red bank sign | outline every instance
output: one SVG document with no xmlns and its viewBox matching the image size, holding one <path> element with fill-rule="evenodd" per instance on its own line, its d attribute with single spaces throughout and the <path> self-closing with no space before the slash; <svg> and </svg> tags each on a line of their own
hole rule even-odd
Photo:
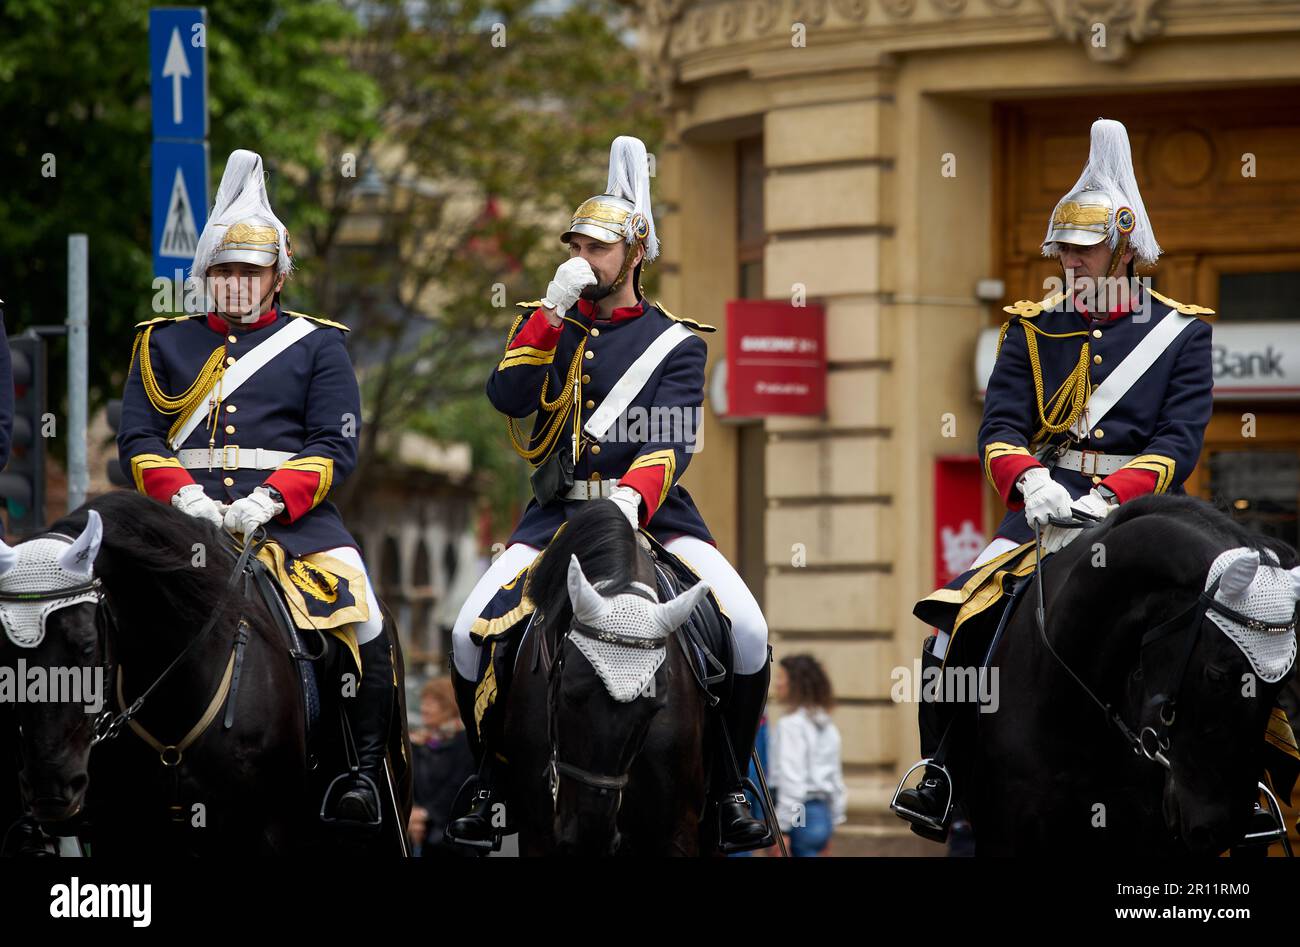
<svg viewBox="0 0 1300 947">
<path fill-rule="evenodd" d="M 826 366 L 824 309 L 818 305 L 794 306 L 788 303 L 760 300 L 734 300 L 727 303 L 727 412 L 729 416 L 752 417 L 775 415 L 822 415 L 826 408 Z"/>
</svg>

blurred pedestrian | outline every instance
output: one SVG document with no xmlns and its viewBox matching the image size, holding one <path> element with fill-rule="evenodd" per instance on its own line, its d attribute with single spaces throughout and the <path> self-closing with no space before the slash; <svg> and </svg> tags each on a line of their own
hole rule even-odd
<svg viewBox="0 0 1300 947">
<path fill-rule="evenodd" d="M 444 676 L 430 679 L 421 690 L 420 707 L 421 725 L 411 734 L 414 786 L 414 804 L 408 828 L 414 852 L 425 857 L 462 855 L 461 850 L 445 841 L 443 832 L 458 790 L 475 769 L 473 757 L 458 712 L 450 679 Z"/>
<path fill-rule="evenodd" d="M 792 857 L 811 857 L 828 853 L 834 826 L 846 821 L 847 795 L 842 773 L 841 736 L 830 715 L 834 702 L 830 681 L 820 663 L 812 655 L 800 654 L 784 657 L 777 667 L 776 698 L 787 710 L 771 727 L 770 780 L 775 799 L 777 818 Z"/>
</svg>

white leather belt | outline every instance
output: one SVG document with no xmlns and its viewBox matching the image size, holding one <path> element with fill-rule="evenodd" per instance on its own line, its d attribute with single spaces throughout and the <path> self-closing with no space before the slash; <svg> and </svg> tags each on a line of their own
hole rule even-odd
<svg viewBox="0 0 1300 947">
<path fill-rule="evenodd" d="M 585 500 L 601 498 L 608 498 L 620 482 L 616 478 L 597 480 L 577 480 L 564 498 L 570 500 Z"/>
<path fill-rule="evenodd" d="M 1086 476 L 1106 476 L 1115 472 L 1135 459 L 1137 455 L 1126 455 L 1110 454 L 1094 451 L 1069 449 L 1063 452 L 1057 460 L 1055 465 L 1066 469 L 1079 472 Z"/>
<path fill-rule="evenodd" d="M 203 448 L 178 450 L 177 457 L 181 466 L 187 469 L 257 469 L 264 470 L 275 469 L 294 456 L 294 452 L 270 450 L 259 448 L 242 448 L 237 445 L 227 445 L 210 450 Z"/>
</svg>

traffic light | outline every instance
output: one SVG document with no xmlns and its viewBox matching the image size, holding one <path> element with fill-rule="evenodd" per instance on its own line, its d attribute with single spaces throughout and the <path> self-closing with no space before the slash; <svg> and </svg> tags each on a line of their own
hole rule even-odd
<svg viewBox="0 0 1300 947">
<path fill-rule="evenodd" d="M 20 536 L 34 533 L 45 527 L 45 465 L 46 443 L 44 427 L 47 411 L 46 340 L 30 329 L 9 339 L 14 387 L 14 413 L 12 445 L 9 460 L 0 477 L 0 495 L 7 507 L 9 532 Z"/>
<path fill-rule="evenodd" d="M 109 482 L 114 486 L 123 487 L 132 487 L 133 484 L 122 470 L 118 454 L 114 453 L 114 455 L 106 461 L 106 471 Z M 122 410 L 122 399 L 112 399 L 107 402 L 106 411 L 107 423 L 114 434 L 118 433 L 120 427 Z"/>
</svg>

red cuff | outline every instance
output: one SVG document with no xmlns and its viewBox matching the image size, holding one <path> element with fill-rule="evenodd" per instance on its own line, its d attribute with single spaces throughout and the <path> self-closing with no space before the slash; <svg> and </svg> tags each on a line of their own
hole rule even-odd
<svg viewBox="0 0 1300 947">
<path fill-rule="evenodd" d="M 507 352 L 522 346 L 526 346 L 547 351 L 555 348 L 563 330 L 563 322 L 557 327 L 550 324 L 544 308 L 538 307 L 507 346 Z"/>
<path fill-rule="evenodd" d="M 1044 466 L 1031 454 L 1010 453 L 996 457 L 989 461 L 990 477 L 995 487 L 1009 509 L 1015 511 L 1023 509 L 1024 501 L 1015 484 L 1027 469 Z"/>
<path fill-rule="evenodd" d="M 277 522 L 285 524 L 293 523 L 314 507 L 321 483 L 321 474 L 313 470 L 301 469 L 279 468 L 272 472 L 263 483 L 277 489 L 283 498 L 285 510 L 276 517 Z"/>
<path fill-rule="evenodd" d="M 1157 482 L 1157 474 L 1151 470 L 1127 467 L 1119 470 L 1103 479 L 1100 484 L 1114 492 L 1118 501 L 1124 503 L 1136 497 L 1153 492 Z"/>
<path fill-rule="evenodd" d="M 173 496 L 184 486 L 195 483 L 188 471 L 184 468 L 168 466 L 140 470 L 140 481 L 146 494 L 159 501 L 170 505 Z"/>
<path fill-rule="evenodd" d="M 641 467 L 631 471 L 619 480 L 619 485 L 633 487 L 641 496 L 643 500 L 640 517 L 640 525 L 645 527 L 658 509 L 660 498 L 664 493 L 664 478 L 666 471 L 662 465 Z"/>
</svg>

